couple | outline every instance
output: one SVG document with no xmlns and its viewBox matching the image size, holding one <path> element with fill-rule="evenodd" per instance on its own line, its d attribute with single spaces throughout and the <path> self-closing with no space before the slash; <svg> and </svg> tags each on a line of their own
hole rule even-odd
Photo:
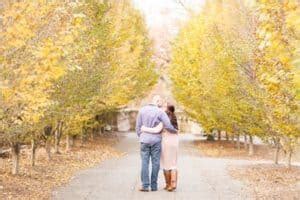
<svg viewBox="0 0 300 200">
<path fill-rule="evenodd" d="M 168 104 L 165 112 L 163 109 L 163 103 L 162 99 L 159 95 L 155 95 L 152 100 L 152 103 L 145 106 L 139 111 L 136 124 L 136 130 L 141 144 L 140 149 L 142 165 L 141 174 L 142 187 L 141 187 L 140 191 L 145 192 L 149 192 L 149 186 L 151 187 L 151 191 L 158 191 L 158 186 L 157 181 L 160 167 L 164 170 L 164 174 L 166 185 L 165 189 L 169 191 L 175 190 L 177 186 L 177 165 L 178 141 L 178 128 L 176 116 L 174 115 L 175 110 L 174 106 Z M 150 158 L 152 163 L 151 182 L 149 178 L 149 168 Z"/>
</svg>

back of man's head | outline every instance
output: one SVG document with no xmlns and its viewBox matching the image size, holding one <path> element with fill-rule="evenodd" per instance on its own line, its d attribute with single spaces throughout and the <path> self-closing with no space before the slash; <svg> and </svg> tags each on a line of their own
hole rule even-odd
<svg viewBox="0 0 300 200">
<path fill-rule="evenodd" d="M 157 107 L 162 107 L 163 102 L 161 97 L 159 96 L 161 95 L 154 95 L 152 99 L 152 104 L 159 106 Z"/>
</svg>

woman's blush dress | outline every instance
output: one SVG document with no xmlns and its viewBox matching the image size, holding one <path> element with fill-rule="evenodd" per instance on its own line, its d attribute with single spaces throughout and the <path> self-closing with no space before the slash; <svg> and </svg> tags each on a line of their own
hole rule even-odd
<svg viewBox="0 0 300 200">
<path fill-rule="evenodd" d="M 179 146 L 179 138 L 178 134 L 174 134 L 167 131 L 168 130 L 163 130 L 162 135 L 162 145 L 161 164 L 161 168 L 165 170 L 172 170 L 177 169 L 178 150 Z"/>
<path fill-rule="evenodd" d="M 178 152 L 179 146 L 179 138 L 178 133 L 176 134 L 171 133 L 164 129 L 163 131 L 162 131 L 163 127 L 162 123 L 159 124 L 159 125 L 153 128 L 145 127 L 143 126 L 141 130 L 145 132 L 156 134 L 160 134 L 161 130 L 162 132 L 162 145 L 161 162 L 161 168 L 165 170 L 172 170 L 177 169 Z"/>
</svg>

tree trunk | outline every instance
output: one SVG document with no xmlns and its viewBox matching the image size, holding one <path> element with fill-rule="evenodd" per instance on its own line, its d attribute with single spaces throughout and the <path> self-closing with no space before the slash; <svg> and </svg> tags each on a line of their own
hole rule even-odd
<svg viewBox="0 0 300 200">
<path fill-rule="evenodd" d="M 95 130 L 96 129 L 92 128 L 91 133 L 91 137 L 90 137 L 92 141 L 95 139 Z"/>
<path fill-rule="evenodd" d="M 67 152 L 71 151 L 72 148 L 74 144 L 74 136 L 67 135 L 66 138 L 66 150 Z"/>
<path fill-rule="evenodd" d="M 11 147 L 12 163 L 12 173 L 13 175 L 17 175 L 19 172 L 19 168 L 20 152 L 20 145 L 17 141 L 16 143 L 13 143 Z"/>
<path fill-rule="evenodd" d="M 60 154 L 59 150 L 59 146 L 62 133 L 62 122 L 59 122 L 57 128 L 55 132 L 55 143 L 54 150 L 55 148 L 54 152 L 57 154 Z"/>
<path fill-rule="evenodd" d="M 83 147 L 85 142 L 85 137 L 82 133 L 80 140 L 81 138 L 81 142 L 80 147 Z"/>
<path fill-rule="evenodd" d="M 287 158 L 287 164 L 288 168 L 291 168 L 292 155 L 293 153 L 292 149 L 289 149 L 288 155 Z"/>
<path fill-rule="evenodd" d="M 83 147 L 85 142 L 87 131 L 87 129 L 83 128 L 82 131 L 80 138 L 81 142 L 80 147 Z"/>
<path fill-rule="evenodd" d="M 231 137 L 231 143 L 234 143 L 234 135 L 233 134 L 229 137 Z"/>
<path fill-rule="evenodd" d="M 105 135 L 105 127 L 102 127 L 100 128 L 102 136 L 104 133 Z"/>
<path fill-rule="evenodd" d="M 230 140 L 229 139 L 228 133 L 226 131 L 226 141 Z"/>
<path fill-rule="evenodd" d="M 253 139 L 252 135 L 249 135 L 249 150 L 248 154 L 249 156 L 253 156 L 254 154 L 254 150 Z"/>
<path fill-rule="evenodd" d="M 70 136 L 70 147 L 72 148 L 74 146 L 74 142 L 75 136 L 71 135 L 73 136 Z"/>
<path fill-rule="evenodd" d="M 247 135 L 245 133 L 244 135 L 244 149 L 247 149 L 248 147 Z"/>
<path fill-rule="evenodd" d="M 55 154 L 59 154 L 60 153 L 59 150 L 59 145 L 60 139 L 59 132 L 57 129 L 55 132 L 55 137 L 54 152 Z"/>
<path fill-rule="evenodd" d="M 279 162 L 279 154 L 280 150 L 279 145 L 276 145 L 275 155 L 274 162 L 276 164 L 280 163 Z"/>
<path fill-rule="evenodd" d="M 217 135 L 218 133 L 218 141 L 221 141 L 221 131 L 218 131 Z"/>
<path fill-rule="evenodd" d="M 49 162 L 51 159 L 51 142 L 50 138 L 47 138 L 46 142 L 45 143 L 45 147 L 48 160 Z"/>
<path fill-rule="evenodd" d="M 33 139 L 31 141 L 31 165 L 32 167 L 35 166 L 36 151 L 37 147 L 36 141 L 37 140 Z"/>
<path fill-rule="evenodd" d="M 240 136 L 241 135 L 237 134 L 237 138 L 236 145 L 237 149 L 240 150 Z"/>
<path fill-rule="evenodd" d="M 279 159 L 280 145 L 280 139 L 276 139 L 275 141 L 276 151 L 275 149 L 274 163 L 277 164 L 279 163 Z"/>
<path fill-rule="evenodd" d="M 66 151 L 69 152 L 71 148 L 70 143 L 70 137 L 68 134 L 66 137 Z"/>
</svg>

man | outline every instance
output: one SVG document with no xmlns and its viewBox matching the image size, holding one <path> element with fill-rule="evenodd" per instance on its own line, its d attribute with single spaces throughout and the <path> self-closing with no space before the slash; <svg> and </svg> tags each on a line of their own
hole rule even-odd
<svg viewBox="0 0 300 200">
<path fill-rule="evenodd" d="M 160 108 L 162 105 L 162 100 L 159 95 L 155 95 L 152 100 L 152 103 L 147 105 L 140 109 L 137 119 L 136 125 L 136 129 L 141 145 L 141 156 L 142 164 L 141 175 L 142 187 L 139 191 L 145 192 L 149 192 L 149 186 L 151 186 L 151 191 L 157 191 L 158 187 L 157 188 L 157 183 L 158 175 L 160 167 L 161 143 L 162 138 L 161 134 L 153 134 L 149 133 L 141 132 L 141 127 L 144 126 L 152 128 L 156 126 L 161 122 L 163 123 L 165 129 L 172 133 L 177 133 L 177 130 L 172 126 L 168 117 L 166 113 Z M 149 166 L 150 158 L 152 164 L 151 181 L 151 185 L 149 179 Z"/>
</svg>

